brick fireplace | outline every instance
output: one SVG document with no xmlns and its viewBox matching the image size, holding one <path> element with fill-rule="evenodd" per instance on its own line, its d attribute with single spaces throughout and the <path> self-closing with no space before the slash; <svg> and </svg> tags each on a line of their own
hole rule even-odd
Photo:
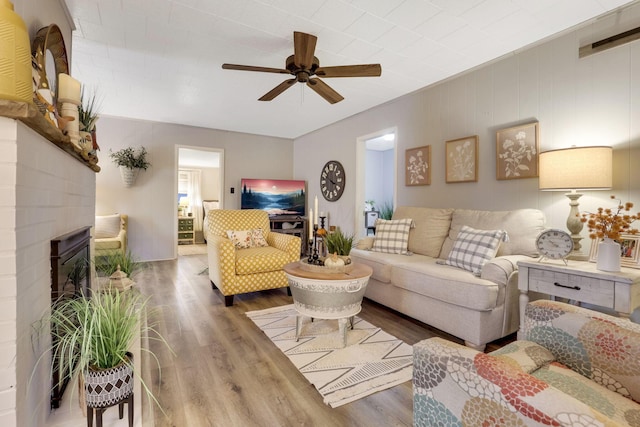
<svg viewBox="0 0 640 427">
<path fill-rule="evenodd" d="M 47 333 L 38 335 L 34 331 L 38 323 L 51 307 L 51 241 L 57 237 L 93 224 L 95 220 L 95 172 L 20 122 L 0 116 L 0 174 L 2 181 L 0 192 L 0 303 L 0 372 L 0 426 L 43 426 L 49 417 L 51 383 L 49 363 L 35 363 L 50 345 L 50 337 Z"/>
</svg>

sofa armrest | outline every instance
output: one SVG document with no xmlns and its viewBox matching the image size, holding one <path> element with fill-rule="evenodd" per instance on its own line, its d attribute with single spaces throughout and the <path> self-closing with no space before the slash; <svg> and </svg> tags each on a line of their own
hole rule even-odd
<svg viewBox="0 0 640 427">
<path fill-rule="evenodd" d="M 121 247 L 124 254 L 128 253 L 127 252 L 127 233 L 126 228 L 122 228 L 124 229 L 121 229 L 117 237 L 117 238 L 121 243 Z"/>
<path fill-rule="evenodd" d="M 226 237 L 215 235 L 210 235 L 207 243 L 207 247 L 209 274 L 209 278 L 222 293 L 227 296 L 224 289 L 233 286 L 235 279 L 235 249 L 232 242 Z"/>
<path fill-rule="evenodd" d="M 494 258 L 483 266 L 480 277 L 498 284 L 505 286 L 508 284 L 512 275 L 516 274 L 518 270 L 518 261 L 531 260 L 531 258 L 523 255 L 511 255 L 509 256 L 502 256 Z"/>
<path fill-rule="evenodd" d="M 500 357 L 489 355 L 440 338 L 432 338 L 415 344 L 413 354 L 414 426 L 424 427 L 438 425 L 567 425 L 567 414 L 579 415 L 585 425 L 597 425 L 596 420 L 603 420 L 607 418 L 583 403 L 523 371 L 517 364 Z"/>
<path fill-rule="evenodd" d="M 555 301 L 540 300 L 528 303 L 525 311 L 525 325 L 522 338 L 535 342 L 551 351 L 559 362 L 593 381 L 634 400 L 640 403 L 640 366 L 638 362 L 640 351 L 640 325 L 623 318 L 619 318 L 595 311 Z"/>
<path fill-rule="evenodd" d="M 288 234 L 273 232 L 268 232 L 266 240 L 269 245 L 287 253 L 290 262 L 294 262 L 300 260 L 301 246 L 301 241 L 300 237 Z"/>
</svg>

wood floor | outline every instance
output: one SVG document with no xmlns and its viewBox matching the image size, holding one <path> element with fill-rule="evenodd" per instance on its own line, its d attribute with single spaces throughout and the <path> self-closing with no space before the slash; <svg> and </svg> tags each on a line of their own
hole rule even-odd
<svg viewBox="0 0 640 427">
<path fill-rule="evenodd" d="M 173 349 L 175 357 L 160 342 L 150 341 L 149 346 L 159 358 L 161 374 L 152 358 L 142 358 L 148 371 L 144 377 L 157 397 L 164 413 L 143 399 L 146 414 L 143 425 L 186 427 L 236 426 L 412 426 L 412 386 L 410 381 L 337 408 L 332 408 L 324 404 L 320 395 L 258 328 L 245 316 L 245 312 L 293 303 L 291 297 L 282 289 L 235 296 L 233 307 L 226 307 L 219 291 L 213 291 L 206 273 L 206 255 L 180 256 L 177 261 L 151 262 L 135 279 L 142 292 L 150 296 L 152 305 L 156 307 L 158 327 Z M 461 341 L 365 299 L 360 317 L 410 344 L 435 336 L 441 336 L 457 342 Z M 487 348 L 493 350 L 514 338 L 508 338 Z"/>
</svg>

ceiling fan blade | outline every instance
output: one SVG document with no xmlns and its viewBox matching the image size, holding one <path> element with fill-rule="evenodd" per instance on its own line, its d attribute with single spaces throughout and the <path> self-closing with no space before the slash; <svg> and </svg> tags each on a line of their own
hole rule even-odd
<svg viewBox="0 0 640 427">
<path fill-rule="evenodd" d="M 306 83 L 309 87 L 321 96 L 327 101 L 332 104 L 339 102 L 344 99 L 341 95 L 321 80 L 316 78 L 312 78 Z"/>
<path fill-rule="evenodd" d="M 294 32 L 294 64 L 300 68 L 309 70 L 311 67 L 313 62 L 315 49 L 317 40 L 317 37 L 312 35 L 300 32 Z"/>
<path fill-rule="evenodd" d="M 318 68 L 315 72 L 316 75 L 320 77 L 377 77 L 381 75 L 381 64 L 364 64 L 362 65 L 348 65 L 344 66 L 322 67 Z"/>
<path fill-rule="evenodd" d="M 284 69 L 272 68 L 266 67 L 252 66 L 233 64 L 228 64 L 226 63 L 222 65 L 222 69 L 235 70 L 249 71 L 266 72 L 271 73 L 290 74 L 289 70 Z"/>
<path fill-rule="evenodd" d="M 275 97 L 279 95 L 287 89 L 293 86 L 297 82 L 296 78 L 286 80 L 261 97 L 258 101 L 272 101 Z"/>
</svg>

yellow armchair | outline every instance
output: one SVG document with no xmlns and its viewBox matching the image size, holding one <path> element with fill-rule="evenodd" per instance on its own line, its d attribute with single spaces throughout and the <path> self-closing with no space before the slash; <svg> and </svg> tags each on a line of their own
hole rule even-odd
<svg viewBox="0 0 640 427">
<path fill-rule="evenodd" d="M 127 239 L 128 215 L 122 214 L 112 214 L 114 215 L 96 216 L 95 219 L 94 238 L 95 242 L 95 257 L 107 256 L 119 252 L 126 255 L 127 247 Z"/>
<path fill-rule="evenodd" d="M 280 288 L 289 286 L 283 268 L 285 264 L 300 260 L 301 239 L 296 236 L 271 232 L 268 214 L 264 211 L 258 210 L 220 210 L 210 210 L 207 215 L 207 245 L 209 276 L 213 289 L 219 289 L 224 298 L 226 306 L 232 306 L 234 295 L 262 290 Z M 229 238 L 226 231 L 242 231 L 260 228 L 268 246 L 237 249 Z"/>
</svg>

